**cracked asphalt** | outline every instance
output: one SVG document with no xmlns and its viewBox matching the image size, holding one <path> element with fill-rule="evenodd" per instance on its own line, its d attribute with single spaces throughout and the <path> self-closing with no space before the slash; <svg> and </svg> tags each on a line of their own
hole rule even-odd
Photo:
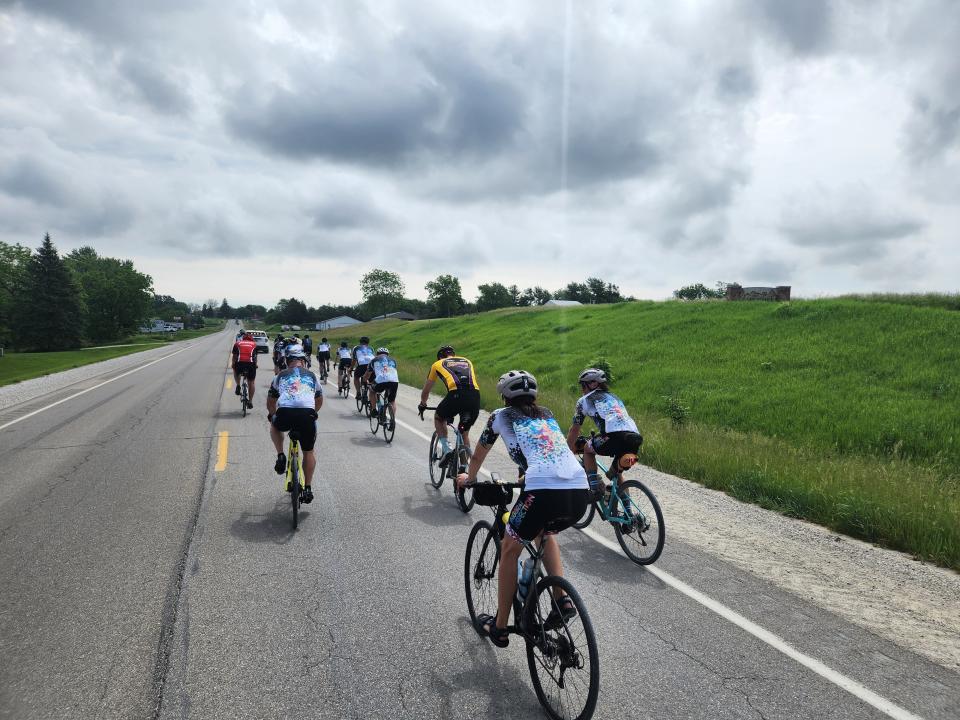
<svg viewBox="0 0 960 720">
<path fill-rule="evenodd" d="M 299 531 L 291 532 L 288 501 L 272 468 L 273 452 L 267 434 L 263 389 L 273 374 L 262 357 L 256 410 L 242 419 L 233 391 L 224 389 L 229 341 L 226 334 L 197 341 L 192 349 L 0 431 L 0 718 L 542 718 L 519 641 L 502 651 L 477 637 L 467 618 L 463 585 L 463 554 L 469 528 L 489 511 L 459 512 L 447 485 L 436 492 L 426 481 L 427 442 L 401 425 L 391 446 L 372 436 L 350 400 L 328 395 L 320 414 L 315 502 L 303 508 Z M 561 536 L 567 573 L 589 608 L 600 646 L 601 681 L 597 718 L 883 718 L 881 712 L 793 661 L 581 533 L 570 530 Z M 960 677 L 715 557 L 671 539 L 667 516 L 667 545 L 658 566 L 921 718 L 960 717 Z M 429 434 L 415 414 L 416 392 L 402 388 L 399 420 Z M 218 432 L 230 433 L 226 470 L 216 472 Z M 501 447 L 490 454 L 489 469 L 511 470 Z M 612 538 L 612 532 L 595 522 L 592 528 Z"/>
</svg>

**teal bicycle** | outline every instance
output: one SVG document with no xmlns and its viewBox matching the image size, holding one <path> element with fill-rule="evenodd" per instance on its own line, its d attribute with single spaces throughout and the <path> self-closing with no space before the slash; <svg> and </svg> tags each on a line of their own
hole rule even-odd
<svg viewBox="0 0 960 720">
<path fill-rule="evenodd" d="M 474 505 L 472 489 L 459 489 L 456 480 L 458 472 L 466 472 L 471 456 L 471 452 L 465 443 L 459 427 L 456 423 L 448 422 L 448 426 L 453 430 L 455 441 L 453 449 L 445 456 L 436 431 L 432 434 L 429 450 L 429 468 L 430 482 L 435 489 L 439 489 L 442 485 L 445 477 L 449 478 L 456 498 L 457 505 L 462 512 L 466 513 L 470 511 Z M 425 410 L 435 410 L 437 407 L 423 407 L 419 412 L 419 417 L 423 422 Z"/>
<path fill-rule="evenodd" d="M 598 467 L 611 482 L 610 491 L 591 503 L 584 515 L 573 527 L 583 529 L 590 524 L 595 514 L 599 513 L 602 519 L 612 525 L 619 544 L 627 556 L 638 565 L 650 565 L 658 559 L 662 551 L 665 539 L 665 526 L 662 512 L 656 497 L 646 485 L 638 480 L 623 480 L 623 472 L 637 463 L 637 456 L 632 453 L 623 453 L 614 457 L 608 469 L 597 459 Z"/>
<path fill-rule="evenodd" d="M 592 623 L 582 598 L 567 578 L 544 574 L 542 549 L 534 543 L 523 541 L 524 551 L 529 557 L 522 567 L 533 561 L 530 579 L 524 594 L 520 584 L 513 602 L 513 625 L 508 626 L 509 633 L 521 636 L 525 644 L 529 671 L 538 699 L 550 717 L 559 720 L 587 720 L 593 716 L 598 698 L 600 675 L 598 646 Z M 477 504 L 489 506 L 494 512 L 493 523 L 482 519 L 473 526 L 467 544 L 464 569 L 465 591 L 468 611 L 475 630 L 480 634 L 479 615 L 496 616 L 500 546 L 508 515 L 507 506 L 513 499 L 513 488 L 522 487 L 522 482 L 501 483 L 498 473 L 491 473 L 491 482 L 476 483 L 470 488 Z M 575 612 L 569 610 L 571 602 Z"/>
</svg>

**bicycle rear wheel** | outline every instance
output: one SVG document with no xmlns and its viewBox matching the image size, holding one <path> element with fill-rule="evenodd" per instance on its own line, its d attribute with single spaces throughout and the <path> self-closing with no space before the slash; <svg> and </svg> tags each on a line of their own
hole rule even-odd
<svg viewBox="0 0 960 720">
<path fill-rule="evenodd" d="M 288 460 L 291 464 L 291 487 L 290 491 L 292 510 L 292 530 L 298 529 L 298 519 L 300 503 L 300 486 L 299 469 L 297 459 L 297 455 L 292 451 Z"/>
<path fill-rule="evenodd" d="M 379 430 L 380 426 L 379 415 L 375 410 L 368 413 L 369 424 L 372 435 L 376 435 Z"/>
<path fill-rule="evenodd" d="M 458 488 L 457 483 L 457 476 L 461 469 L 465 469 L 469 463 L 470 451 L 461 444 L 457 450 L 457 455 L 454 462 L 448 463 L 447 472 L 451 479 L 453 486 L 458 507 L 465 513 L 469 513 L 475 503 L 472 488 L 462 489 Z"/>
<path fill-rule="evenodd" d="M 384 438 L 387 443 L 391 443 L 395 433 L 395 418 L 393 409 L 391 405 L 387 404 L 385 408 L 385 413 L 386 423 L 382 426 Z"/>
<path fill-rule="evenodd" d="M 595 502 L 590 502 L 582 517 L 576 522 L 572 526 L 577 529 L 582 529 L 588 526 L 591 522 L 597 510 Z"/>
<path fill-rule="evenodd" d="M 362 413 L 364 409 L 366 402 L 366 395 L 361 385 L 361 391 L 357 394 L 355 399 L 356 403 L 357 411 Z"/>
<path fill-rule="evenodd" d="M 246 380 L 244 378 L 241 391 L 242 417 L 245 417 L 247 413 L 248 391 Z"/>
<path fill-rule="evenodd" d="M 437 489 L 441 488 L 445 475 L 444 468 L 440 468 L 439 463 L 443 456 L 437 433 L 434 432 L 430 441 L 429 456 L 428 460 L 430 480 L 432 486 Z"/>
<path fill-rule="evenodd" d="M 625 482 L 617 488 L 618 500 L 618 510 L 629 519 L 630 523 L 612 522 L 618 542 L 631 560 L 640 565 L 648 565 L 656 561 L 662 552 L 665 536 L 665 527 L 661 509 L 653 493 L 642 483 L 636 480 L 631 480 Z"/>
<path fill-rule="evenodd" d="M 473 627 L 480 634 L 477 619 L 480 614 L 496 616 L 498 604 L 497 587 L 497 574 L 500 557 L 500 540 L 489 521 L 481 520 L 474 525 L 469 536 L 466 549 L 464 572 L 465 591 L 468 610 Z"/>
<path fill-rule="evenodd" d="M 599 659 L 596 638 L 586 607 L 576 590 L 564 577 L 546 576 L 536 584 L 536 596 L 525 605 L 524 624 L 528 666 L 537 697 L 549 716 L 558 720 L 587 720 L 593 716 L 599 692 Z M 552 611 L 559 618 L 559 606 L 554 594 L 562 591 L 572 600 L 577 614 L 566 620 L 558 620 L 551 624 L 546 623 Z"/>
</svg>

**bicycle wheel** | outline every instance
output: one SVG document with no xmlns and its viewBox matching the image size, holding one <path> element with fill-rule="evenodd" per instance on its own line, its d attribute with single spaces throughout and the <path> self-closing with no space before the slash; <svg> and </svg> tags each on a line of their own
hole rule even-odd
<svg viewBox="0 0 960 720">
<path fill-rule="evenodd" d="M 429 470 L 431 485 L 438 490 L 442 485 L 445 474 L 444 468 L 440 468 L 439 463 L 443 456 L 442 450 L 436 432 L 434 432 L 431 439 L 428 458 Z"/>
<path fill-rule="evenodd" d="M 481 520 L 474 525 L 469 536 L 466 549 L 464 572 L 465 591 L 468 610 L 473 627 L 480 633 L 476 619 L 481 613 L 496 616 L 498 604 L 497 586 L 497 572 L 500 556 L 500 541 L 489 521 Z"/>
<path fill-rule="evenodd" d="M 457 487 L 457 476 L 461 469 L 465 470 L 469 463 L 471 452 L 462 444 L 458 446 L 456 461 L 448 464 L 447 471 L 453 486 L 458 507 L 465 513 L 469 513 L 475 503 L 473 495 L 473 489 L 469 488 L 462 490 Z"/>
<path fill-rule="evenodd" d="M 655 562 L 662 552 L 665 535 L 665 528 L 662 512 L 658 503 L 652 492 L 642 483 L 636 480 L 630 480 L 617 487 L 618 506 L 622 507 L 622 513 L 631 521 L 628 523 L 612 522 L 618 542 L 631 560 L 640 565 L 646 565 Z"/>
<path fill-rule="evenodd" d="M 244 379 L 241 390 L 242 417 L 245 417 L 247 413 L 248 392 L 246 380 Z"/>
<path fill-rule="evenodd" d="M 298 529 L 298 518 L 300 502 L 300 485 L 299 470 L 296 453 L 291 449 L 289 460 L 291 464 L 291 487 L 290 491 L 292 508 L 292 530 Z"/>
<path fill-rule="evenodd" d="M 379 415 L 376 411 L 373 411 L 368 413 L 369 424 L 372 435 L 376 435 L 380 428 Z"/>
<path fill-rule="evenodd" d="M 382 425 L 384 438 L 387 443 L 391 443 L 395 433 L 395 417 L 392 405 L 388 404 L 385 407 L 386 424 Z"/>
<path fill-rule="evenodd" d="M 364 409 L 365 405 L 367 401 L 366 394 L 363 387 L 361 385 L 361 391 L 357 394 L 355 399 L 356 403 L 357 411 L 362 413 Z"/>
<path fill-rule="evenodd" d="M 582 529 L 588 526 L 591 522 L 597 510 L 596 503 L 594 502 L 590 502 L 582 517 L 576 522 L 572 526 L 577 529 Z"/>
<path fill-rule="evenodd" d="M 524 621 L 528 667 L 538 699 L 551 718 L 566 720 L 587 720 L 593 716 L 599 692 L 599 661 L 596 637 L 586 607 L 576 590 L 564 577 L 548 576 L 540 579 L 536 587 L 536 597 L 526 603 Z M 571 599 L 577 612 L 574 616 L 551 627 L 546 621 L 552 610 L 559 614 L 558 604 L 553 594 L 560 590 Z"/>
</svg>

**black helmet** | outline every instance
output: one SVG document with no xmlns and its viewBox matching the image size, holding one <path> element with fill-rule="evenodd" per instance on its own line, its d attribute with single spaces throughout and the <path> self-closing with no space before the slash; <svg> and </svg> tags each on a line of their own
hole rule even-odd
<svg viewBox="0 0 960 720">
<path fill-rule="evenodd" d="M 363 335 L 360 339 L 360 344 L 368 344 L 369 342 L 369 337 Z"/>
<path fill-rule="evenodd" d="M 321 342 L 327 342 L 327 338 L 326 337 L 322 337 L 321 340 Z"/>
<path fill-rule="evenodd" d="M 453 347 L 449 345 L 443 345 L 437 352 L 437 359 L 439 360 L 445 357 L 451 356 L 455 354 L 455 351 Z"/>
<path fill-rule="evenodd" d="M 340 343 L 340 347 L 342 348 L 346 348 L 348 345 L 349 344 L 345 341 L 341 341 Z"/>
</svg>

